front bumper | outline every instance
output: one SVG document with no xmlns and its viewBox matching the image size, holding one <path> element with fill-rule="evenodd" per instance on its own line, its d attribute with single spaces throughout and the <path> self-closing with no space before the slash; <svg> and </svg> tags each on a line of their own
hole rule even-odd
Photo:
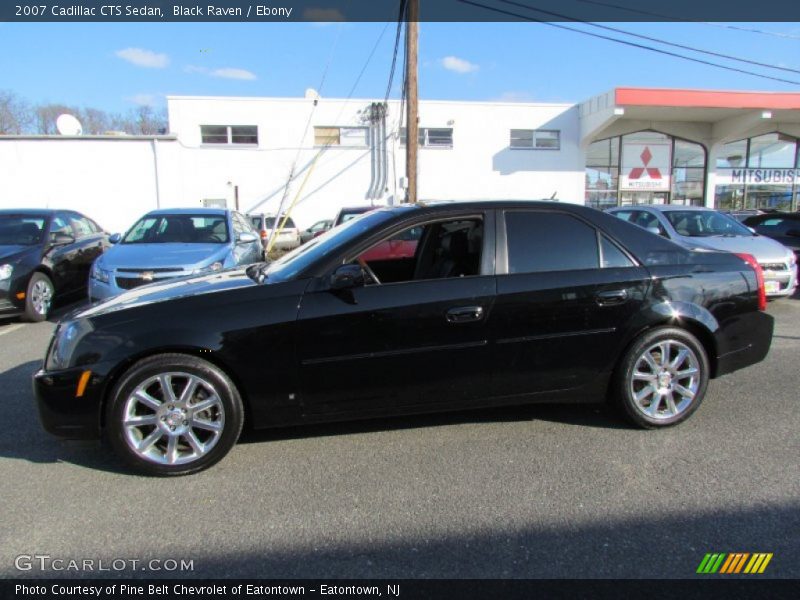
<svg viewBox="0 0 800 600">
<path fill-rule="evenodd" d="M 16 294 L 20 291 L 13 291 L 19 289 L 20 285 L 13 284 L 11 280 L 0 281 L 0 316 L 5 317 L 14 316 L 24 312 L 25 300 L 16 298 Z"/>
<path fill-rule="evenodd" d="M 783 265 L 777 262 L 778 269 L 772 269 L 770 263 L 761 263 L 768 297 L 784 297 L 793 295 L 796 289 L 798 283 L 797 278 L 797 265 Z M 772 290 L 768 289 L 772 286 Z"/>
<path fill-rule="evenodd" d="M 102 417 L 102 403 L 111 366 L 103 363 L 97 363 L 92 365 L 57 371 L 49 372 L 42 369 L 33 375 L 33 389 L 42 425 L 46 431 L 57 436 L 73 439 L 95 439 L 100 437 Z M 82 395 L 78 397 L 78 389 L 82 374 L 87 370 L 92 371 Z"/>
</svg>

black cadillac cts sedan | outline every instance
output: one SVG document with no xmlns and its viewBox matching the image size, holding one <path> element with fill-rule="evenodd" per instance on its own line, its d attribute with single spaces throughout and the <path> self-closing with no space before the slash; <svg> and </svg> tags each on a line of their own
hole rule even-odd
<svg viewBox="0 0 800 600">
<path fill-rule="evenodd" d="M 710 379 L 763 360 L 771 343 L 773 321 L 764 311 L 764 282 L 751 256 L 689 251 L 636 226 L 590 208 L 552 202 L 491 202 L 403 206 L 370 212 L 323 235 L 277 261 L 141 287 L 71 315 L 58 325 L 41 370 L 33 378 L 43 427 L 57 435 L 76 438 L 107 437 L 114 449 L 135 468 L 152 474 L 177 475 L 200 471 L 221 459 L 235 443 L 245 422 L 253 428 L 545 401 L 614 401 L 635 425 L 650 428 L 670 426 L 687 419 L 700 405 Z M 400 254 L 377 253 L 381 260 L 365 260 L 368 250 L 393 239 L 416 240 Z"/>
</svg>

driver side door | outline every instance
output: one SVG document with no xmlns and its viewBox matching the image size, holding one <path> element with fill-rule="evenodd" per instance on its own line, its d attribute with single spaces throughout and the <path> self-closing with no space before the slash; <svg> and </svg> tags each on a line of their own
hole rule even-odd
<svg viewBox="0 0 800 600">
<path fill-rule="evenodd" d="M 479 402 L 488 394 L 491 360 L 487 323 L 495 297 L 493 227 L 476 248 L 481 257 L 474 271 L 466 275 L 440 271 L 437 277 L 417 269 L 412 277 L 387 283 L 360 285 L 346 290 L 332 291 L 327 280 L 318 280 L 304 295 L 298 318 L 298 350 L 302 403 L 305 414 L 355 414 L 363 416 L 404 409 L 422 412 L 447 407 L 465 406 Z M 436 249 L 422 241 L 415 252 L 415 261 L 422 261 Z M 373 251 L 386 240 L 361 253 L 369 258 L 369 251 L 387 261 L 385 254 Z M 399 271 L 380 265 L 380 272 L 396 275 Z M 485 232 L 486 214 L 477 216 Z M 409 236 L 417 236 L 409 227 Z"/>
</svg>

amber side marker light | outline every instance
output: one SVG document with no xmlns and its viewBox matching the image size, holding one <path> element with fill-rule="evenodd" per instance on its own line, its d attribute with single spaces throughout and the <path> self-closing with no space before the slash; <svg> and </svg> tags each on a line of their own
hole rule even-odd
<svg viewBox="0 0 800 600">
<path fill-rule="evenodd" d="M 76 393 L 76 397 L 82 397 L 84 393 L 88 383 L 91 376 L 91 370 L 87 370 L 82 373 L 77 386 Z"/>
<path fill-rule="evenodd" d="M 25 299 L 26 295 L 26 293 L 24 292 L 20 292 L 16 294 L 16 298 L 19 300 L 21 300 Z"/>
</svg>

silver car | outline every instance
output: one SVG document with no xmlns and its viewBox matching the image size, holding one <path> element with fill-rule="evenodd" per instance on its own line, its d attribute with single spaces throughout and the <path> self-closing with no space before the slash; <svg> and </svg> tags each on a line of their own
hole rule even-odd
<svg viewBox="0 0 800 600">
<path fill-rule="evenodd" d="M 606 211 L 622 219 L 638 225 L 654 233 L 672 240 L 690 249 L 719 250 L 753 255 L 763 269 L 766 292 L 769 297 L 792 296 L 797 285 L 797 266 L 794 252 L 772 239 L 758 235 L 732 217 L 710 208 L 675 205 L 643 205 L 614 208 Z"/>
</svg>

